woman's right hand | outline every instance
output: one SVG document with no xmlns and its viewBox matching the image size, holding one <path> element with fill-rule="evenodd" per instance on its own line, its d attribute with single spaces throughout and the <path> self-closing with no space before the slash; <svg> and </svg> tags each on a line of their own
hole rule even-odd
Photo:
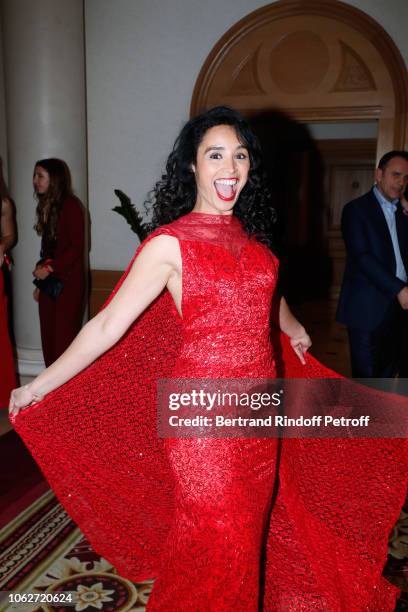
<svg viewBox="0 0 408 612">
<path fill-rule="evenodd" d="M 30 388 L 30 384 L 28 384 L 13 390 L 10 397 L 9 410 L 9 414 L 12 420 L 14 420 L 21 410 L 22 410 L 33 404 L 37 403 L 43 399 L 43 397 L 33 392 Z"/>
<path fill-rule="evenodd" d="M 37 302 L 39 302 L 40 291 L 37 287 L 35 290 L 34 288 L 33 295 L 33 299 Z"/>
</svg>

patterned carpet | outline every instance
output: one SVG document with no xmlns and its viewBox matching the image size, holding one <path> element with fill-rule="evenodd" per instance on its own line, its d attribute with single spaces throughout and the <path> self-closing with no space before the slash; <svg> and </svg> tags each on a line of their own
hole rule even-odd
<svg viewBox="0 0 408 612">
<path fill-rule="evenodd" d="M 70 610 L 93 612 L 100 610 L 108 612 L 144 612 L 153 581 L 135 584 L 120 576 L 110 564 L 94 552 L 87 541 L 49 490 L 0 531 L 0 590 L 2 594 L 0 601 L 0 612 L 7 612 L 64 611 Z M 390 540 L 390 555 L 386 570 L 387 577 L 405 592 L 397 607 L 398 612 L 408 611 L 408 506 L 403 512 Z M 59 596 L 64 592 L 73 592 L 73 609 L 50 603 L 53 594 Z M 18 593 L 36 593 L 45 603 L 25 602 L 10 602 L 9 597 Z"/>
<path fill-rule="evenodd" d="M 396 609 L 399 612 L 408 612 L 408 497 L 398 521 L 393 530 L 389 542 L 389 553 L 388 562 L 384 571 L 384 575 L 392 582 L 401 589 L 402 593 Z"/>
<path fill-rule="evenodd" d="M 48 611 L 65 611 L 73 609 L 49 603 L 52 596 L 67 592 L 73 593 L 74 610 L 91 612 L 95 610 L 129 612 L 143 612 L 153 583 L 134 584 L 118 575 L 115 569 L 106 561 L 94 552 L 87 541 L 59 504 L 51 491 L 48 491 L 0 532 L 0 591 L 4 592 L 0 605 L 0 610 L 6 612 L 17 610 L 21 612 Z M 45 602 L 41 604 L 33 602 L 10 602 L 10 593 L 36 593 Z"/>
</svg>

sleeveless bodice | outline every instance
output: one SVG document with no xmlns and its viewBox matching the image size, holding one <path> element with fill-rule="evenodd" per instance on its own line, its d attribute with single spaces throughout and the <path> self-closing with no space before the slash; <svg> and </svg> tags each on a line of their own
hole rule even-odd
<svg viewBox="0 0 408 612">
<path fill-rule="evenodd" d="M 182 308 L 183 340 L 173 374 L 177 376 L 191 377 L 198 376 L 205 377 L 274 376 L 274 367 L 270 336 L 270 320 L 271 304 L 277 278 L 277 261 L 268 248 L 246 234 L 237 218 L 233 216 L 226 217 L 199 213 L 192 213 L 183 219 L 182 228 L 177 221 L 165 227 L 167 233 L 179 239 L 182 263 Z"/>
</svg>

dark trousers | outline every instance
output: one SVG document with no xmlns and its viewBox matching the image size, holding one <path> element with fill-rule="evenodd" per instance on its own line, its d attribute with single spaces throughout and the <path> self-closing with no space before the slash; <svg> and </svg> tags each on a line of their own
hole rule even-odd
<svg viewBox="0 0 408 612">
<path fill-rule="evenodd" d="M 397 375 L 404 376 L 408 368 L 406 362 L 408 351 L 406 344 L 408 337 L 407 317 L 398 304 L 394 305 L 380 326 L 374 330 L 364 330 L 352 328 L 348 328 L 352 373 L 353 378 L 390 378 Z"/>
<path fill-rule="evenodd" d="M 400 358 L 399 377 L 408 379 L 408 311 L 404 311 L 401 318 L 402 320 L 402 329 L 400 351 Z"/>
<path fill-rule="evenodd" d="M 55 301 L 43 293 L 40 293 L 39 306 L 41 337 L 44 360 L 46 367 L 52 364 L 69 346 L 81 329 L 83 310 L 83 300 L 81 294 L 75 295 L 73 291 L 69 292 L 65 287 L 62 293 Z"/>
</svg>

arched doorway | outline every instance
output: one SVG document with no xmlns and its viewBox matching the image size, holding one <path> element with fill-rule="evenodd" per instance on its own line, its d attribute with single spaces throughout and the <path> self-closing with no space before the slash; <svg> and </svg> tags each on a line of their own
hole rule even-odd
<svg viewBox="0 0 408 612">
<path fill-rule="evenodd" d="M 194 89 L 191 105 L 191 115 L 205 108 L 224 103 L 251 114 L 267 109 L 280 109 L 296 120 L 306 121 L 379 120 L 377 156 L 393 148 L 404 148 L 407 144 L 408 81 L 406 67 L 397 47 L 383 28 L 365 13 L 344 3 L 333 0 L 280 0 L 248 15 L 228 30 L 211 51 L 201 70 Z"/>
<path fill-rule="evenodd" d="M 198 76 L 192 97 L 191 115 L 218 104 L 233 106 L 254 121 L 275 171 L 272 178 L 277 189 L 276 199 L 287 227 L 287 250 L 283 266 L 287 273 L 287 287 L 307 299 L 324 301 L 323 311 L 311 313 L 307 306 L 300 310 L 311 329 L 322 336 L 322 345 L 326 346 L 328 333 L 334 343 L 325 350 L 329 357 L 318 351 L 317 355 L 330 364 L 330 355 L 344 339 L 344 331 L 333 326 L 335 306 L 344 264 L 344 252 L 339 225 L 341 206 L 369 188 L 376 159 L 388 150 L 406 147 L 407 141 L 408 78 L 404 62 L 395 44 L 382 27 L 362 11 L 336 0 L 280 0 L 248 15 L 228 30 L 211 51 Z M 376 135 L 370 140 L 349 139 L 333 142 L 316 143 L 305 126 L 314 122 L 376 124 Z M 330 330 L 320 323 L 325 319 Z M 345 347 L 343 362 L 348 360 Z M 347 374 L 347 365 L 340 370 Z M 323 182 L 324 166 L 327 176 Z"/>
</svg>

